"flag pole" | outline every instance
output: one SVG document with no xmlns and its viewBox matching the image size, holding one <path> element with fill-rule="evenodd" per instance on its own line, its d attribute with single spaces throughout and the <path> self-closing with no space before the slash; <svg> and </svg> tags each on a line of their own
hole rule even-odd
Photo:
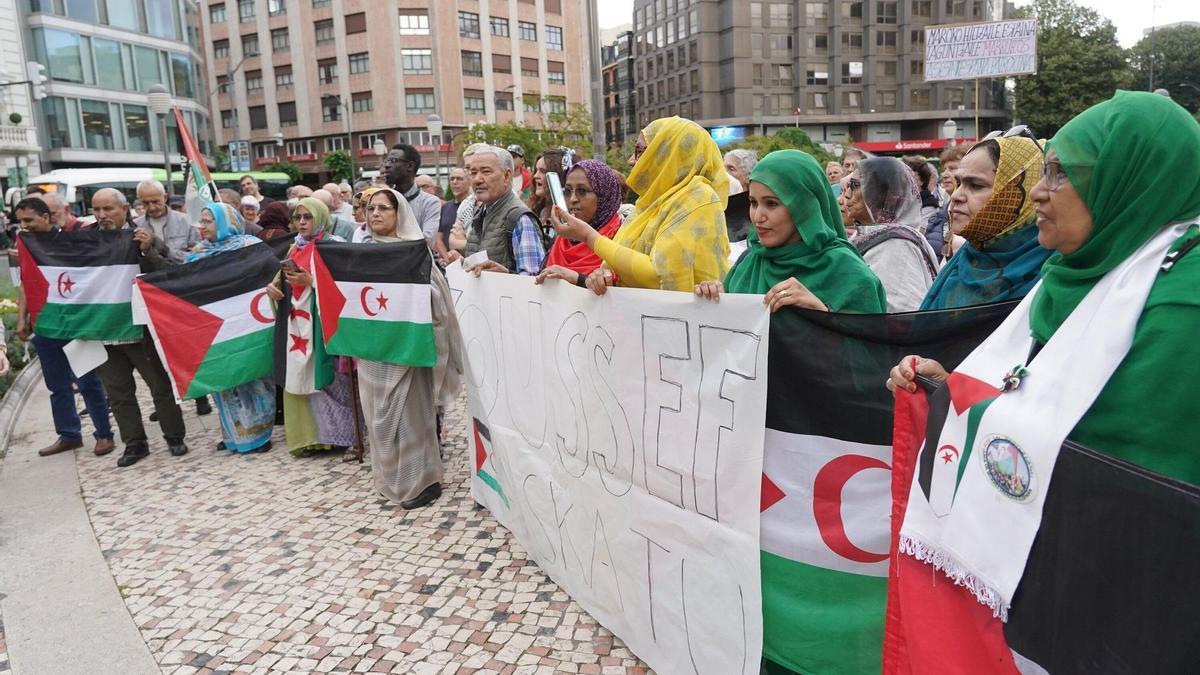
<svg viewBox="0 0 1200 675">
<path fill-rule="evenodd" d="M 363 441 L 360 418 L 361 412 L 361 406 L 359 398 L 357 375 L 357 361 L 352 358 L 349 371 L 355 436 L 354 453 L 347 453 L 344 457 L 344 461 L 349 462 L 355 459 L 361 464 L 364 460 L 365 448 Z"/>
</svg>

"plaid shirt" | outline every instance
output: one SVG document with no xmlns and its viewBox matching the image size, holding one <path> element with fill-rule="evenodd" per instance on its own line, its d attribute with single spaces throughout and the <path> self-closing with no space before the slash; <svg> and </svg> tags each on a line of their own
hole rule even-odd
<svg viewBox="0 0 1200 675">
<path fill-rule="evenodd" d="M 512 247 L 516 264 L 516 273 L 531 276 L 539 273 L 546 255 L 541 238 L 540 229 L 537 223 L 531 215 L 527 214 L 519 218 L 512 233 Z"/>
</svg>

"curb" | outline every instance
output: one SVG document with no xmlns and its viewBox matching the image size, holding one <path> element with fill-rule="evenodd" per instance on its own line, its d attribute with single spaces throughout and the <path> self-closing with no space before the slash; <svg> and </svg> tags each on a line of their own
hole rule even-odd
<svg viewBox="0 0 1200 675">
<path fill-rule="evenodd" d="M 0 404 L 0 459 L 4 458 L 8 449 L 11 434 L 17 423 L 19 418 L 18 414 L 23 406 L 33 385 L 41 380 L 41 369 L 39 360 L 35 359 L 30 361 L 13 382 Z"/>
</svg>

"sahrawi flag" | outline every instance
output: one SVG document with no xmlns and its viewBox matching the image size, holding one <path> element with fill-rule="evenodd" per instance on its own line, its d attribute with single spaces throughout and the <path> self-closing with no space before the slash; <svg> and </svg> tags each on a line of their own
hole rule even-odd
<svg viewBox="0 0 1200 675">
<path fill-rule="evenodd" d="M 264 289 L 278 271 L 279 261 L 265 244 L 255 245 L 141 276 L 137 282 L 155 344 L 173 384 L 177 399 L 190 399 L 231 388 L 271 374 L 275 313 Z"/>
<path fill-rule="evenodd" d="M 388 363 L 430 368 L 437 362 L 432 321 L 431 252 L 423 239 L 417 241 L 366 245 L 323 241 L 318 243 L 313 258 L 313 273 L 322 333 L 329 353 Z"/>
<path fill-rule="evenodd" d="M 174 112 L 177 126 L 187 160 L 187 173 L 184 177 L 185 181 L 185 205 L 192 222 L 198 222 L 204 205 L 208 203 L 218 201 L 218 190 L 209 172 L 205 162 L 179 108 L 175 108 Z"/>
<path fill-rule="evenodd" d="M 131 301 L 134 278 L 139 272 L 138 253 L 130 231 L 83 230 L 70 232 L 20 233 L 18 246 L 21 272 L 21 283 L 25 290 L 27 304 L 37 335 L 58 339 L 105 340 L 136 340 L 142 337 L 143 329 L 132 322 Z"/>
<path fill-rule="evenodd" d="M 845 315 L 800 311 L 779 312 L 772 316 L 761 513 L 761 560 L 765 658 L 771 662 L 769 672 L 826 673 L 876 673 L 880 671 L 889 566 L 891 494 L 892 399 L 884 384 L 891 367 L 907 354 L 918 353 L 955 362 L 969 353 L 1012 308 L 1008 306 L 960 312 L 935 312 L 900 315 Z"/>
</svg>

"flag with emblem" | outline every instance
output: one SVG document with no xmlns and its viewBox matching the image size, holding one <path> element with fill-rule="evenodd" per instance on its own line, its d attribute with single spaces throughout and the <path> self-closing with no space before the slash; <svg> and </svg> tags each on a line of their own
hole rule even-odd
<svg viewBox="0 0 1200 675">
<path fill-rule="evenodd" d="M 40 336 L 60 339 L 103 340 L 136 340 L 142 337 L 143 328 L 132 323 L 131 302 L 134 279 L 139 272 L 138 252 L 130 231 L 83 230 L 70 232 L 56 231 L 40 233 L 22 232 L 18 239 L 21 280 L 35 333 Z"/>
<path fill-rule="evenodd" d="M 317 244 L 313 264 L 313 273 L 322 333 L 329 353 L 395 364 L 431 368 L 436 361 L 432 315 L 432 289 L 430 283 L 433 258 L 424 239 L 416 241 L 367 245 L 324 241 Z"/>
<path fill-rule="evenodd" d="M 506 508 L 510 505 L 502 486 L 494 475 L 496 472 L 494 466 L 495 462 L 489 428 L 477 418 L 472 419 L 472 435 L 475 454 L 475 469 L 477 477 L 500 498 Z M 490 504 L 490 500 L 484 500 L 480 503 Z"/>
<path fill-rule="evenodd" d="M 900 315 L 846 315 L 801 311 L 781 311 L 772 316 L 761 512 L 761 553 L 765 659 L 771 662 L 770 672 L 825 673 L 879 673 L 881 666 L 889 565 L 892 467 L 892 398 L 884 386 L 889 371 L 904 355 L 917 353 L 955 363 L 972 350 L 1005 317 L 1013 304 L 953 312 L 929 312 Z"/>
<path fill-rule="evenodd" d="M 275 349 L 275 378 L 289 394 L 307 395 L 323 389 L 334 380 L 333 362 L 326 351 L 322 337 L 315 292 L 312 285 L 296 289 L 281 278 L 281 285 L 284 295 L 276 308 Z M 313 244 L 300 249 L 294 249 L 286 255 L 301 268 L 311 272 L 313 268 L 313 255 L 317 249 Z"/>
<path fill-rule="evenodd" d="M 218 189 L 209 172 L 203 156 L 186 123 L 184 115 L 179 108 L 174 108 L 174 116 L 186 158 L 185 193 L 185 204 L 191 223 L 199 222 L 201 211 L 207 203 L 219 201 Z"/>
<path fill-rule="evenodd" d="M 279 261 L 266 245 L 254 245 L 137 277 L 137 288 L 156 347 L 172 382 L 178 400 L 191 399 L 234 387 L 270 374 L 272 369 L 272 343 L 275 313 L 264 289 L 278 271 Z"/>
</svg>

